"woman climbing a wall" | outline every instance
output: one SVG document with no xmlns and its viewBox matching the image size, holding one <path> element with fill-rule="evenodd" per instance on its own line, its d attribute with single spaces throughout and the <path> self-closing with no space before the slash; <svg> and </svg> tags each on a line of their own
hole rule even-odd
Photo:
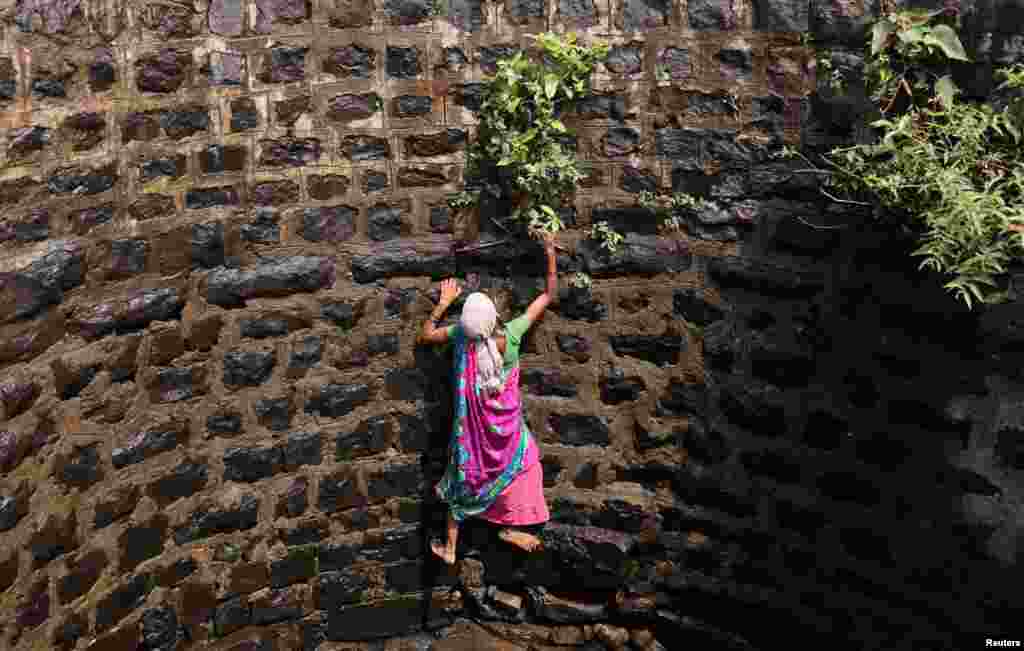
<svg viewBox="0 0 1024 651">
<path fill-rule="evenodd" d="M 476 516 L 504 527 L 499 534 L 502 539 L 527 551 L 535 550 L 541 543 L 535 535 L 511 528 L 545 523 L 550 518 L 543 491 L 543 476 L 538 446 L 523 417 L 519 385 L 519 351 L 522 338 L 551 302 L 557 288 L 555 248 L 553 235 L 544 237 L 547 262 L 546 290 L 532 302 L 524 313 L 498 329 L 496 308 L 490 298 L 478 291 L 467 296 L 458 325 L 438 329 L 436 322 L 462 291 L 453 278 L 442 281 L 440 302 L 424 326 L 419 339 L 421 343 L 441 343 L 452 341 L 455 346 L 455 419 L 446 471 L 435 489 L 437 496 L 448 504 L 447 542 L 431 542 L 432 551 L 447 564 L 455 564 L 458 524 L 467 517 Z"/>
</svg>

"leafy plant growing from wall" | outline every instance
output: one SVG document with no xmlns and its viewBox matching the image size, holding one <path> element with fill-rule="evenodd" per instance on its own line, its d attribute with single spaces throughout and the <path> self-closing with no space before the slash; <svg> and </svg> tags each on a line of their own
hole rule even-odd
<svg viewBox="0 0 1024 651">
<path fill-rule="evenodd" d="M 867 49 L 866 75 L 872 100 L 877 103 L 881 118 L 871 123 L 878 131 L 877 142 L 836 148 L 821 157 L 812 157 L 786 147 L 786 156 L 799 156 L 816 169 L 807 171 L 825 176 L 824 189 L 847 194 L 841 201 L 876 206 L 876 215 L 901 221 L 917 235 L 920 245 L 912 252 L 923 259 L 920 266 L 948 276 L 944 286 L 970 308 L 977 304 L 1004 302 L 1007 265 L 1024 254 L 1024 155 L 1021 148 L 1021 135 L 1024 130 L 1024 102 L 1018 89 L 1024 87 L 1024 68 L 1019 65 L 999 71 L 1003 81 L 992 103 L 961 102 L 951 74 L 951 63 L 969 60 L 954 28 L 960 19 L 944 11 L 929 13 L 903 11 L 887 15 L 873 25 Z"/>
<path fill-rule="evenodd" d="M 483 175 L 492 191 L 496 188 L 500 197 L 513 201 L 512 219 L 527 225 L 529 230 L 557 232 L 565 227 L 558 212 L 584 175 L 574 154 L 567 145 L 572 136 L 560 118 L 590 93 L 590 77 L 597 62 L 606 58 L 609 48 L 602 42 L 588 47 L 578 43 L 574 34 L 560 35 L 547 33 L 534 36 L 539 56 L 531 58 L 522 52 L 498 61 L 496 75 L 487 84 L 479 114 L 478 135 L 467 151 L 469 172 Z"/>
</svg>

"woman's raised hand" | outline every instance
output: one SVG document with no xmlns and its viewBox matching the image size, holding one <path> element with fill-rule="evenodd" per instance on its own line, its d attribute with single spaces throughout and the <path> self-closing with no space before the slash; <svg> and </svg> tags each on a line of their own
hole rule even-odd
<svg viewBox="0 0 1024 651">
<path fill-rule="evenodd" d="M 451 304 L 461 293 L 462 289 L 455 278 L 449 278 L 441 282 L 440 304 L 447 306 Z"/>
<path fill-rule="evenodd" d="M 550 256 L 554 256 L 556 251 L 555 238 L 555 233 L 546 230 L 542 235 L 545 251 Z"/>
</svg>

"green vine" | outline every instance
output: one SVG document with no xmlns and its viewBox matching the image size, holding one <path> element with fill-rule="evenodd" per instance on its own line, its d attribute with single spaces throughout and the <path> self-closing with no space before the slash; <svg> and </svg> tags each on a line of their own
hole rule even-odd
<svg viewBox="0 0 1024 651">
<path fill-rule="evenodd" d="M 589 80 L 596 64 L 607 56 L 609 47 L 601 42 L 590 47 L 578 44 L 574 34 L 560 35 L 547 33 L 535 36 L 539 57 L 533 59 L 521 52 L 497 62 L 497 73 L 487 84 L 479 115 L 478 136 L 468 149 L 469 171 L 485 174 L 503 197 L 514 201 L 512 218 L 526 223 L 531 231 L 557 232 L 565 227 L 558 213 L 565 197 L 571 196 L 584 176 L 574 154 L 565 145 L 570 134 L 560 118 L 591 91 Z"/>
<path fill-rule="evenodd" d="M 1024 119 L 1024 103 L 1015 89 L 1024 87 L 1024 69 L 1020 65 L 1000 71 L 1005 83 L 996 91 L 1003 94 L 1005 107 L 957 101 L 958 90 L 951 77 L 950 64 L 968 59 L 954 27 L 959 19 L 944 12 L 926 13 L 903 11 L 887 15 L 874 24 L 867 50 L 866 75 L 871 98 L 877 103 L 881 118 L 871 124 L 880 134 L 876 142 L 836 148 L 816 160 L 787 147 L 786 155 L 799 156 L 816 168 L 808 172 L 824 175 L 823 194 L 840 202 L 880 208 L 876 213 L 902 220 L 920 239 L 913 255 L 923 258 L 920 266 L 947 276 L 946 288 L 967 305 L 1002 302 L 1008 297 L 1003 287 L 1008 263 L 1024 254 L 1024 156 L 1020 148 Z M 831 192 L 846 194 L 842 199 Z"/>
<path fill-rule="evenodd" d="M 613 254 L 617 252 L 619 246 L 625 237 L 609 226 L 605 220 L 592 225 L 591 230 L 591 236 L 594 240 L 598 241 L 601 245 L 608 253 Z"/>
</svg>

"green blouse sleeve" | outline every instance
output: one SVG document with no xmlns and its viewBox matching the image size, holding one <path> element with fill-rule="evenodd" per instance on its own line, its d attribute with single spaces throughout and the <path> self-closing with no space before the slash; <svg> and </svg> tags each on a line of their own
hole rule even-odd
<svg viewBox="0 0 1024 651">
<path fill-rule="evenodd" d="M 506 344 L 506 349 L 504 357 L 504 362 L 506 367 L 512 367 L 519 359 L 520 348 L 522 338 L 529 329 L 531 325 L 525 314 L 505 324 Z"/>
</svg>

